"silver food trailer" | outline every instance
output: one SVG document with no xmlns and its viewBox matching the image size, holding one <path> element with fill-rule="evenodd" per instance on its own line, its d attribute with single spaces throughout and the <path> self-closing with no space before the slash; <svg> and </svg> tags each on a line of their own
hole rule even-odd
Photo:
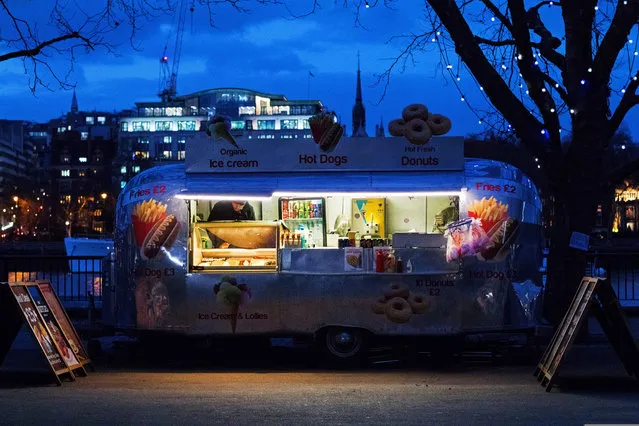
<svg viewBox="0 0 639 426">
<path fill-rule="evenodd" d="M 199 135 L 188 141 L 185 163 L 152 168 L 131 179 L 118 198 L 115 237 L 116 274 L 111 291 L 104 291 L 104 316 L 116 329 L 198 336 L 312 336 L 333 357 L 346 359 L 359 355 L 369 336 L 451 336 L 477 332 L 533 329 L 538 321 L 542 263 L 541 202 L 533 182 L 517 168 L 497 161 L 463 158 L 463 137 L 436 137 L 424 146 L 413 146 L 401 138 L 345 138 L 332 153 L 322 153 L 311 140 L 238 140 L 239 148 Z M 211 211 L 224 211 L 220 221 Z M 249 208 L 255 215 L 243 215 Z"/>
</svg>

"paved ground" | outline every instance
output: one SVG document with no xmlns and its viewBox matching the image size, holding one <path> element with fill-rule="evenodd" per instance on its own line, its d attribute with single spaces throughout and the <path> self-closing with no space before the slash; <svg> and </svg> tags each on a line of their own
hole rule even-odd
<svg viewBox="0 0 639 426">
<path fill-rule="evenodd" d="M 320 369 L 311 351 L 302 348 L 238 349 L 233 351 L 202 349 L 195 350 L 179 349 L 159 358 L 132 345 L 107 350 L 97 365 L 97 371 L 59 387 L 47 385 L 43 376 L 32 368 L 43 363 L 29 338 L 22 334 L 0 371 L 0 409 L 2 424 L 196 424 L 482 424 L 530 424 L 639 423 L 639 383 L 627 375 L 611 349 L 604 345 L 573 347 L 563 368 L 561 387 L 547 394 L 533 376 L 535 360 L 522 363 L 510 358 L 501 365 L 475 357 L 466 357 L 447 367 L 437 366 L 424 356 L 387 356 L 386 361 L 400 358 L 401 362 L 369 363 L 361 369 Z"/>
</svg>

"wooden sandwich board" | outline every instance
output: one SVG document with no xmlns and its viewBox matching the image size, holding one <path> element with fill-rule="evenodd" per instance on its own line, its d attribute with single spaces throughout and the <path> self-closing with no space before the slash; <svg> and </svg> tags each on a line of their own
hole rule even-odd
<svg viewBox="0 0 639 426">
<path fill-rule="evenodd" d="M 60 300 L 55 293 L 49 280 L 36 280 L 37 287 L 42 298 L 59 324 L 59 328 L 73 351 L 77 359 L 82 366 L 89 366 L 93 371 L 94 368 L 87 351 L 83 346 L 82 341 Z"/>
<path fill-rule="evenodd" d="M 86 371 L 71 348 L 69 342 L 61 331 L 61 325 L 48 305 L 38 284 L 34 282 L 19 282 L 15 283 L 0 283 L 0 322 L 4 325 L 0 329 L 0 364 L 10 349 L 23 323 L 27 326 L 36 341 L 52 372 L 58 385 L 62 384 L 61 378 L 65 378 L 71 381 L 75 380 L 76 375 L 86 376 Z"/>
<path fill-rule="evenodd" d="M 587 319 L 589 311 L 592 307 L 602 328 L 629 375 L 634 376 L 639 380 L 639 349 L 634 340 L 624 313 L 612 288 L 607 280 L 598 278 L 584 277 L 581 282 L 569 308 L 544 353 L 534 373 L 541 385 L 549 392 L 557 381 L 559 368 L 583 324 Z"/>
</svg>

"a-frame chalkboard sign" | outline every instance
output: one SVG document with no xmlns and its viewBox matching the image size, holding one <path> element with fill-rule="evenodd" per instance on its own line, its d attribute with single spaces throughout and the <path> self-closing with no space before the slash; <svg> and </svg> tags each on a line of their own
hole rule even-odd
<svg viewBox="0 0 639 426">
<path fill-rule="evenodd" d="M 63 328 L 73 327 L 60 321 L 57 317 L 61 313 L 67 316 L 61 306 L 52 311 L 48 303 L 51 299 L 43 293 L 38 283 L 30 282 L 18 282 L 16 283 L 0 283 L 0 338 L 0 365 L 8 353 L 23 323 L 35 338 L 55 378 L 57 384 L 62 385 L 61 377 L 73 381 L 77 375 L 86 376 L 84 365 L 89 362 L 87 357 L 86 362 L 76 355 L 77 350 L 74 352 L 74 343 L 70 342 L 63 331 Z"/>
<path fill-rule="evenodd" d="M 634 340 L 624 313 L 612 288 L 607 280 L 598 278 L 584 277 L 570 306 L 543 355 L 534 373 L 541 385 L 550 391 L 558 378 L 558 369 L 592 308 L 602 328 L 629 375 L 639 379 L 639 348 Z"/>
</svg>

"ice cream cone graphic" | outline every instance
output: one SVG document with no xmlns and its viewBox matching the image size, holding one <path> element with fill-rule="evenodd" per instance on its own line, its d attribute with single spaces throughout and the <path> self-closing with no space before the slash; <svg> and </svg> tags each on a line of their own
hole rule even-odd
<svg viewBox="0 0 639 426">
<path fill-rule="evenodd" d="M 251 294 L 246 284 L 237 284 L 237 280 L 235 278 L 228 276 L 224 276 L 219 283 L 214 286 L 214 292 L 217 302 L 229 308 L 230 316 L 229 320 L 231 324 L 232 332 L 235 334 L 237 327 L 237 322 L 239 315 L 239 310 L 240 306 L 246 303 L 250 300 Z"/>
<path fill-rule="evenodd" d="M 230 317 L 231 326 L 233 334 L 235 334 L 237 325 L 238 314 L 239 310 L 239 303 L 234 305 L 231 309 L 231 319 Z"/>
</svg>

